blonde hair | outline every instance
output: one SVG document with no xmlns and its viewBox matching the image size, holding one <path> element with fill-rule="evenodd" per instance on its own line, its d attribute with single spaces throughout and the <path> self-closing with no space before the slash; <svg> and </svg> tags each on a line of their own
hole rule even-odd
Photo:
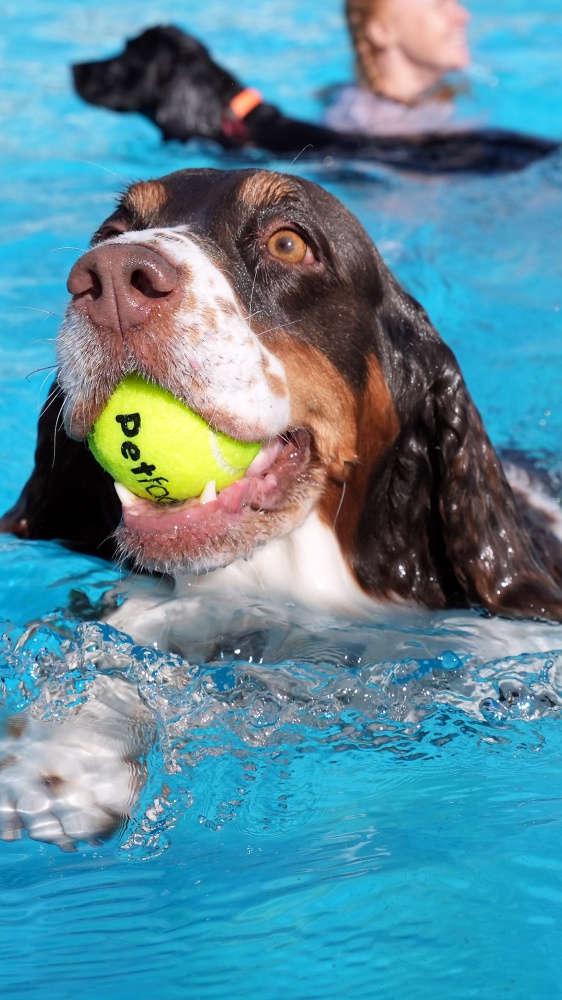
<svg viewBox="0 0 562 1000">
<path fill-rule="evenodd" d="M 355 55 L 355 67 L 358 80 L 360 85 L 373 92 L 379 92 L 380 73 L 379 68 L 379 56 L 375 44 L 369 39 L 366 29 L 369 22 L 375 19 L 390 0 L 345 0 L 345 14 L 348 28 Z M 443 80 L 432 89 L 432 99 L 437 100 L 450 100 L 467 89 L 464 83 L 452 84 Z"/>
<path fill-rule="evenodd" d="M 345 13 L 349 32 L 355 55 L 356 72 L 359 82 L 369 90 L 377 91 L 379 78 L 377 49 L 367 36 L 366 29 L 367 24 L 376 17 L 388 0 L 346 0 L 345 7 Z"/>
</svg>

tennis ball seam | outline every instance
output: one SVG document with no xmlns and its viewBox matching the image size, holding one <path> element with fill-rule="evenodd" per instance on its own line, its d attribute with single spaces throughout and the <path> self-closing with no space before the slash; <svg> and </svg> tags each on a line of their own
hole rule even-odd
<svg viewBox="0 0 562 1000">
<path fill-rule="evenodd" d="M 245 471 L 249 466 L 235 466 L 229 463 L 221 450 L 221 443 L 219 438 L 209 426 L 210 447 L 214 458 L 218 465 L 228 474 L 234 474 Z"/>
</svg>

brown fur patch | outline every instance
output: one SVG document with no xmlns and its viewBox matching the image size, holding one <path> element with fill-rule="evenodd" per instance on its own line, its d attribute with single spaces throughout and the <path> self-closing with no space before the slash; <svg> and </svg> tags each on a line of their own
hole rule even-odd
<svg viewBox="0 0 562 1000">
<path fill-rule="evenodd" d="M 157 221 L 158 214 L 167 202 L 168 194 L 165 186 L 158 180 L 136 182 L 128 190 L 123 200 L 124 207 L 131 211 L 143 221 L 148 229 Z"/>
<path fill-rule="evenodd" d="M 346 479 L 349 467 L 357 460 L 357 439 L 356 400 L 350 387 L 324 354 L 317 348 L 287 340 L 284 351 L 282 345 L 276 344 L 274 350 L 284 366 L 291 403 L 290 427 L 305 427 L 312 431 L 318 453 L 330 476 L 340 482 Z"/>
<path fill-rule="evenodd" d="M 253 208 L 279 203 L 296 198 L 298 194 L 290 178 L 282 174 L 264 171 L 259 171 L 244 180 L 239 189 L 239 195 L 242 201 Z"/>
<path fill-rule="evenodd" d="M 218 310 L 224 315 L 229 317 L 238 316 L 238 311 L 235 304 L 232 302 L 219 296 L 216 298 L 215 303 Z"/>
<path fill-rule="evenodd" d="M 273 396 L 280 398 L 284 398 L 287 394 L 287 386 L 283 378 L 271 370 L 271 365 L 266 355 L 263 361 L 263 369 L 264 375 Z"/>
<path fill-rule="evenodd" d="M 56 796 L 61 794 L 66 784 L 65 779 L 58 775 L 59 774 L 49 772 L 42 774 L 42 781 L 45 787 Z"/>
<path fill-rule="evenodd" d="M 377 359 L 372 354 L 368 359 L 368 380 L 362 396 L 355 404 L 357 416 L 356 461 L 348 470 L 348 475 L 345 482 L 329 481 L 323 498 L 319 506 L 319 513 L 322 520 L 334 529 L 345 556 L 349 559 L 353 550 L 359 520 L 366 501 L 369 482 L 379 460 L 388 452 L 400 431 L 400 425 L 391 394 Z"/>
</svg>

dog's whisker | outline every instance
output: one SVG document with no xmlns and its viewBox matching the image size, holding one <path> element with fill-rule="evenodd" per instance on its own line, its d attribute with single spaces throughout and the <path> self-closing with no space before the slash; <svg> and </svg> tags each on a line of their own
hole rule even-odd
<svg viewBox="0 0 562 1000">
<path fill-rule="evenodd" d="M 257 315 L 257 313 L 252 313 L 252 309 L 253 297 L 259 270 L 260 265 L 258 261 L 255 269 L 252 284 L 250 295 L 248 314 L 248 324 L 251 330 L 251 321 L 254 315 Z"/>
<path fill-rule="evenodd" d="M 341 495 L 334 519 L 333 524 L 334 530 L 336 525 L 343 503 L 345 495 L 346 487 L 347 484 L 343 481 L 342 486 Z"/>
<path fill-rule="evenodd" d="M 290 163 L 286 171 L 281 172 L 282 176 L 286 176 L 288 172 L 291 168 L 306 151 L 306 150 L 314 148 L 312 143 L 308 143 L 298 152 Z"/>
<path fill-rule="evenodd" d="M 87 249 L 70 245 L 64 246 L 51 248 L 48 252 L 56 252 L 60 251 L 71 250 L 76 251 L 82 254 L 86 253 Z"/>
<path fill-rule="evenodd" d="M 243 317 L 245 321 L 250 326 L 253 319 L 258 316 L 265 311 L 263 308 L 250 313 Z M 256 332 L 252 330 L 252 334 Z"/>
<path fill-rule="evenodd" d="M 290 322 L 280 324 L 259 332 L 257 335 L 261 336 L 281 330 L 286 329 L 294 325 L 302 324 L 302 319 L 298 319 Z"/>
<path fill-rule="evenodd" d="M 62 421 L 59 426 L 63 412 L 64 406 L 64 401 L 61 405 L 55 421 L 55 426 L 53 438 L 53 444 L 52 467 L 54 470 L 55 466 L 56 458 L 57 438 L 57 434 L 60 426 L 62 426 Z"/>
<path fill-rule="evenodd" d="M 129 179 L 104 165 L 97 163 L 96 162 L 78 158 L 69 158 L 70 162 L 79 163 L 85 165 L 92 166 L 109 174 L 121 180 L 125 185 L 129 185 Z"/>
<path fill-rule="evenodd" d="M 28 380 L 36 374 L 46 371 L 51 371 L 57 368 L 57 364 L 53 364 L 41 367 L 30 372 L 24 377 Z M 43 381 L 42 385 L 45 383 Z"/>
<path fill-rule="evenodd" d="M 55 442 L 56 440 L 56 435 L 63 425 L 63 420 L 64 402 L 63 400 L 59 409 L 55 423 Z"/>
<path fill-rule="evenodd" d="M 51 403 L 56 396 L 58 391 L 58 386 L 56 383 L 53 388 L 46 398 L 44 405 L 45 410 Z"/>
<path fill-rule="evenodd" d="M 39 401 L 41 393 L 46 383 L 50 377 L 48 373 L 42 381 L 39 388 L 38 397 L 38 401 Z M 53 396 L 56 391 L 56 387 L 52 391 L 47 398 L 45 406 L 50 400 Z"/>
<path fill-rule="evenodd" d="M 115 531 L 110 531 L 105 537 L 101 539 L 97 546 L 97 550 L 102 550 L 105 545 L 115 538 Z M 120 560 L 116 558 L 116 563 L 119 569 L 120 567 Z"/>
<path fill-rule="evenodd" d="M 15 308 L 30 311 L 34 311 L 43 314 L 45 318 L 53 317 L 58 319 L 62 319 L 61 314 L 54 312 L 54 311 L 26 305 L 20 305 Z M 34 343 L 47 342 L 50 340 L 56 340 L 56 338 L 42 338 L 42 339 L 34 341 Z"/>
</svg>

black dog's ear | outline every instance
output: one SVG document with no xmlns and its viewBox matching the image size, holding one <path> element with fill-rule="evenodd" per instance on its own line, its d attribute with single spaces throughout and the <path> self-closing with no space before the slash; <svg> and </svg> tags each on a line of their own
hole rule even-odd
<svg viewBox="0 0 562 1000">
<path fill-rule="evenodd" d="M 370 593 L 416 600 L 429 607 L 482 606 L 495 613 L 562 620 L 562 545 L 556 537 L 535 518 L 527 517 L 515 498 L 452 352 L 440 339 L 421 306 L 401 290 L 388 273 L 381 307 L 378 311 L 377 352 L 394 402 L 399 429 L 391 446 L 378 456 L 376 466 L 370 470 L 363 509 L 355 534 L 354 561 L 358 578 Z"/>
<path fill-rule="evenodd" d="M 121 508 L 110 477 L 97 463 L 84 443 L 71 440 L 63 429 L 61 414 L 62 392 L 55 381 L 40 417 L 34 469 L 17 502 L 0 520 L 0 530 L 28 539 L 57 539 L 80 551 L 112 558 L 115 552 L 112 536 L 120 520 Z"/>
</svg>

